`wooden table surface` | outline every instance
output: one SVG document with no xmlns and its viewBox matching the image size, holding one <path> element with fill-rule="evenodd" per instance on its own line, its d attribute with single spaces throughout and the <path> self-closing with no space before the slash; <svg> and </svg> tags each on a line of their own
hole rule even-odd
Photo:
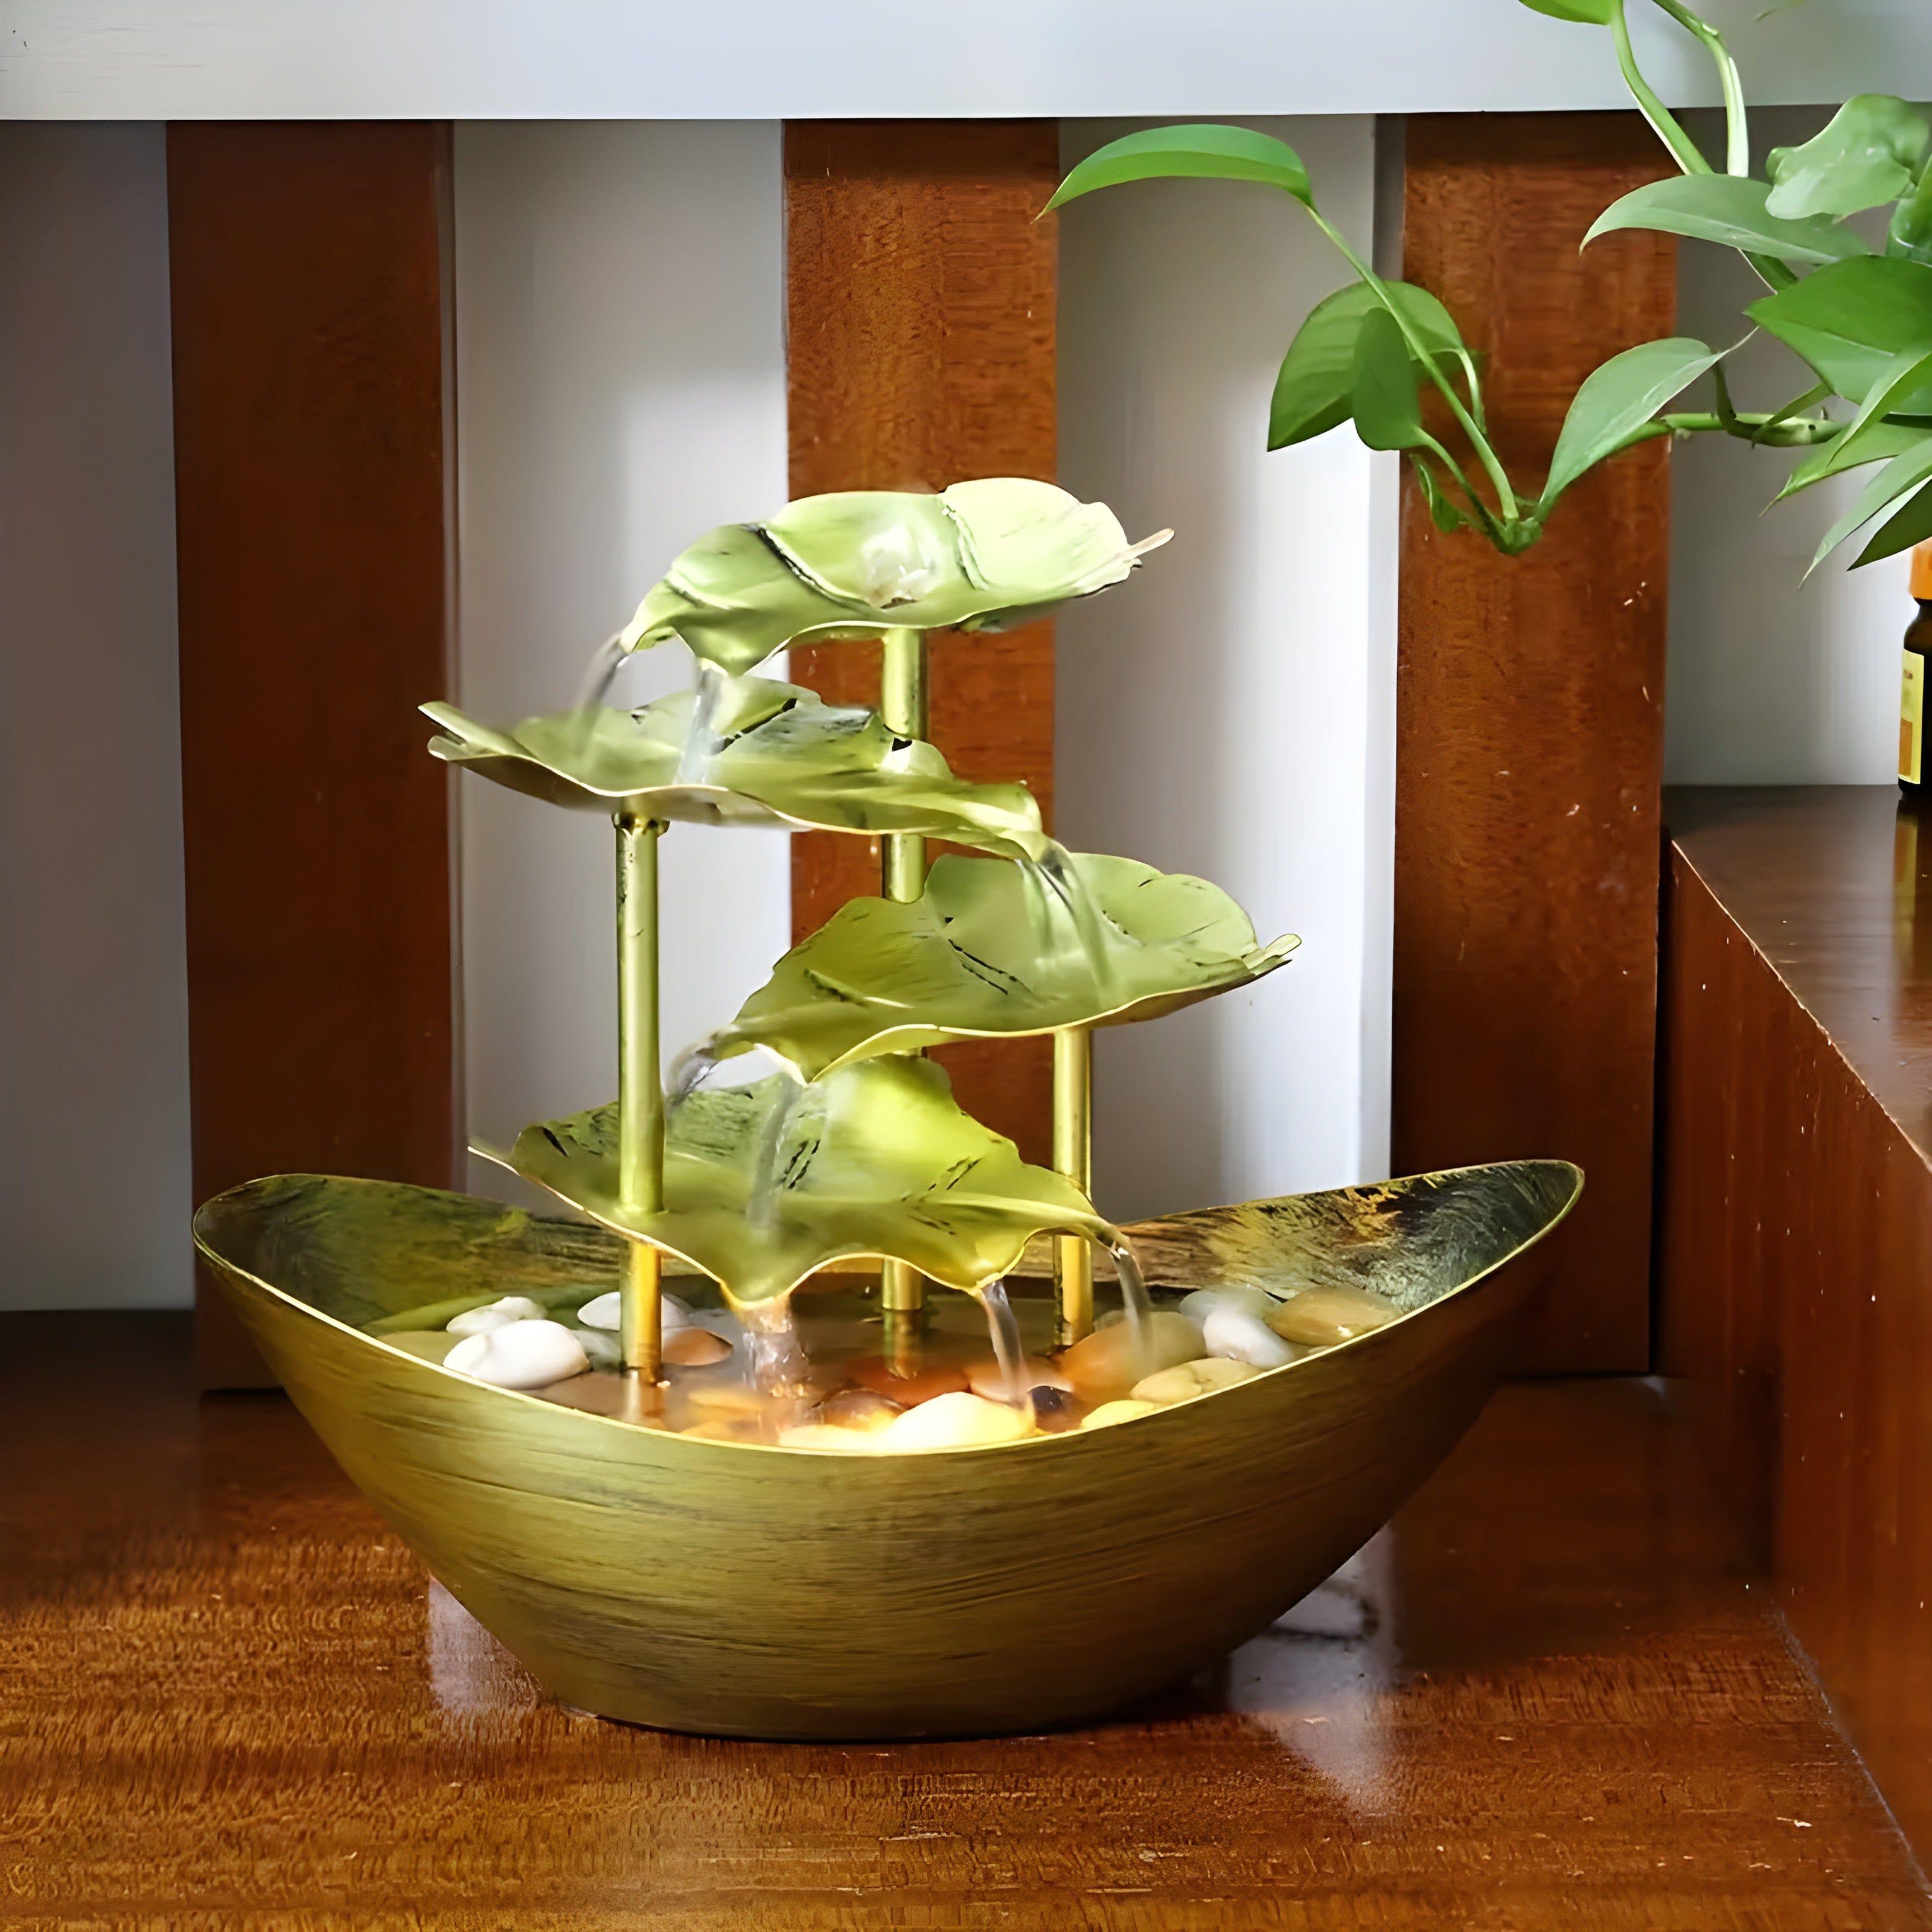
<svg viewBox="0 0 1932 1932">
<path fill-rule="evenodd" d="M 1916 1868 L 1703 1493 L 1659 1390 L 1641 1382 L 1546 1382 L 1509 1387 L 1424 1495 L 1347 1570 L 1209 1679 L 1100 1729 L 984 1743 L 802 1748 L 706 1741 L 620 1727 L 550 1706 L 364 1507 L 279 1395 L 193 1396 L 185 1326 L 170 1317 L 72 1316 L 0 1321 L 0 1919 L 4 1927 L 955 1927 L 1780 1928 L 1864 1931 L 1932 1924 Z"/>
</svg>

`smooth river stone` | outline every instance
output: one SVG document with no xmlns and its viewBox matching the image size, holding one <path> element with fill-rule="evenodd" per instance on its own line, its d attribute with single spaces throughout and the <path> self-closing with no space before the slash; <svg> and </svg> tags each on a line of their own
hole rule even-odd
<svg viewBox="0 0 1932 1932">
<path fill-rule="evenodd" d="M 1012 1402 L 1033 1389 L 1042 1388 L 1058 1391 L 1070 1391 L 1072 1384 L 1056 1365 L 1039 1358 L 1024 1357 L 1019 1366 L 1018 1388 L 1010 1386 L 995 1358 L 989 1357 L 968 1364 L 964 1372 L 972 1392 L 989 1400 Z"/>
<path fill-rule="evenodd" d="M 1079 1427 L 1081 1412 L 1078 1402 L 1070 1392 L 1050 1387 L 1035 1387 L 1029 1391 L 1029 1402 L 1035 1424 L 1044 1432 L 1064 1432 Z"/>
<path fill-rule="evenodd" d="M 877 1453 L 884 1439 L 879 1431 L 839 1426 L 823 1423 L 808 1423 L 781 1430 L 777 1438 L 781 1448 L 816 1450 L 846 1454 Z"/>
<path fill-rule="evenodd" d="M 663 1335 L 662 1356 L 665 1364 L 681 1367 L 707 1367 L 729 1358 L 734 1352 L 730 1341 L 705 1328 L 688 1327 L 675 1329 Z"/>
<path fill-rule="evenodd" d="M 578 1311 L 578 1321 L 586 1327 L 614 1332 L 620 1330 L 621 1320 L 621 1295 L 614 1289 L 586 1302 Z M 665 1293 L 661 1294 L 662 1330 L 665 1333 L 687 1324 L 691 1314 L 686 1305 L 675 1296 Z"/>
<path fill-rule="evenodd" d="M 1160 1412 L 1164 1405 L 1127 1397 L 1104 1402 L 1090 1412 L 1081 1424 L 1082 1430 L 1090 1430 L 1111 1426 Z"/>
<path fill-rule="evenodd" d="M 886 1450 L 896 1452 L 991 1445 L 1019 1440 L 1035 1432 L 1030 1415 L 1018 1408 L 962 1390 L 942 1394 L 907 1411 L 869 1440 Z"/>
<path fill-rule="evenodd" d="M 722 1416 L 682 1429 L 676 1432 L 684 1437 L 706 1440 L 744 1442 L 759 1442 L 765 1440 L 765 1430 L 760 1419 L 752 1415 Z"/>
<path fill-rule="evenodd" d="M 1296 1359 L 1297 1350 L 1270 1329 L 1264 1322 L 1240 1307 L 1225 1304 L 1210 1312 L 1202 1327 L 1208 1355 L 1268 1370 L 1285 1365 Z"/>
<path fill-rule="evenodd" d="M 1278 1306 L 1277 1298 L 1256 1287 L 1238 1286 L 1219 1288 L 1196 1290 L 1186 1295 L 1180 1304 L 1180 1312 L 1204 1325 L 1210 1314 L 1218 1307 L 1232 1306 L 1263 1320 Z"/>
<path fill-rule="evenodd" d="M 862 1358 L 851 1364 L 848 1372 L 852 1380 L 906 1408 L 921 1405 L 943 1395 L 968 1392 L 969 1386 L 965 1373 L 956 1368 L 937 1365 L 918 1370 L 908 1376 L 898 1376 L 884 1357 L 875 1355 Z"/>
<path fill-rule="evenodd" d="M 1200 1326 L 1172 1310 L 1156 1310 L 1148 1318 L 1146 1346 L 1137 1346 L 1138 1336 L 1133 1324 L 1124 1323 L 1098 1330 L 1071 1346 L 1058 1357 L 1058 1365 L 1077 1395 L 1090 1404 L 1104 1402 L 1125 1395 L 1145 1376 L 1203 1355 L 1206 1346 Z"/>
<path fill-rule="evenodd" d="M 590 1365 L 584 1348 L 572 1330 L 548 1319 L 514 1321 L 504 1326 L 460 1339 L 445 1358 L 444 1366 L 485 1382 L 510 1389 L 530 1389 L 562 1381 L 584 1372 Z"/>
<path fill-rule="evenodd" d="M 547 1312 L 542 1305 L 528 1298 L 511 1296 L 454 1317 L 446 1325 L 446 1333 L 461 1339 L 481 1335 L 514 1322 L 545 1318 Z"/>
<path fill-rule="evenodd" d="M 1255 1378 L 1262 1370 L 1240 1360 L 1208 1356 L 1160 1371 L 1136 1383 L 1131 1391 L 1131 1400 L 1164 1406 L 1180 1402 Z"/>
<path fill-rule="evenodd" d="M 814 1419 L 819 1423 L 848 1430 L 878 1431 L 887 1426 L 903 1412 L 900 1405 L 871 1390 L 860 1388 L 842 1390 L 827 1397 L 819 1406 Z"/>
<path fill-rule="evenodd" d="M 1306 1288 L 1282 1303 L 1268 1318 L 1268 1325 L 1278 1335 L 1293 1343 L 1310 1347 L 1330 1346 L 1385 1325 L 1400 1312 L 1392 1301 L 1370 1292 L 1340 1286 Z"/>
</svg>

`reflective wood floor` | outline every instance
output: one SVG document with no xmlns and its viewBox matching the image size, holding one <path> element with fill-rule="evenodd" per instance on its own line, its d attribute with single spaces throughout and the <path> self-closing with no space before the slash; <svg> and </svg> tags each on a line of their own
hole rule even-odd
<svg viewBox="0 0 1932 1932">
<path fill-rule="evenodd" d="M 1506 1389 L 1442 1474 L 1350 1568 L 1208 1680 L 1103 1728 L 985 1744 L 823 1748 L 713 1742 L 623 1729 L 552 1707 L 376 1521 L 278 1396 L 193 1396 L 184 1328 L 168 1317 L 14 1317 L 0 1319 L 0 1927 L 214 1928 L 1776 1928 L 1865 1932 L 1932 1924 L 1911 1859 L 1718 1522 L 1656 1390 L 1638 1382 L 1539 1382 Z M 84 1383 L 68 1350 L 94 1354 Z"/>
</svg>

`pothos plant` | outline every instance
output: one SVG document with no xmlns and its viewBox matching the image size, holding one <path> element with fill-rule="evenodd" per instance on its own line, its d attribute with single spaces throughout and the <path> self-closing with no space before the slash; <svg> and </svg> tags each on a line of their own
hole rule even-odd
<svg viewBox="0 0 1932 1932">
<path fill-rule="evenodd" d="M 1099 188 L 1156 177 L 1207 177 L 1261 183 L 1290 196 L 1333 243 L 1358 279 L 1316 305 L 1289 345 L 1271 398 L 1268 447 L 1283 448 L 1350 421 L 1368 447 L 1404 452 L 1438 528 L 1474 527 L 1505 554 L 1534 543 L 1565 490 L 1593 466 L 1631 445 L 1664 435 L 1712 432 L 1771 447 L 1808 448 L 1779 494 L 1780 500 L 1845 470 L 1881 465 L 1821 542 L 1812 567 L 1856 532 L 1877 524 L 1855 561 L 1868 563 L 1932 536 L 1932 129 L 1918 110 L 1890 95 L 1855 96 L 1812 140 L 1768 153 L 1766 179 L 1753 178 L 1746 106 L 1738 69 L 1718 32 L 1678 0 L 1653 2 L 1709 52 L 1720 81 L 1726 128 L 1722 172 L 1706 156 L 1642 76 L 1627 30 L 1626 0 L 1522 0 L 1537 12 L 1608 30 L 1624 82 L 1682 172 L 1625 194 L 1598 218 L 1584 243 L 1618 230 L 1647 229 L 1729 247 L 1744 255 L 1766 291 L 1745 310 L 1750 322 L 1792 350 L 1816 380 L 1768 412 L 1734 407 L 1721 364 L 1732 351 L 1684 337 L 1642 344 L 1612 357 L 1588 376 L 1574 398 L 1540 488 L 1510 475 L 1489 434 L 1480 366 L 1443 303 L 1420 286 L 1377 275 L 1316 205 L 1306 168 L 1292 147 L 1256 131 L 1225 125 L 1178 125 L 1133 134 L 1105 146 L 1072 169 L 1048 205 L 1050 210 Z M 1882 253 L 1846 224 L 1848 216 L 1889 209 Z M 1709 409 L 1668 407 L 1706 374 L 1712 383 Z M 1425 411 L 1425 388 L 1441 399 Z"/>
</svg>

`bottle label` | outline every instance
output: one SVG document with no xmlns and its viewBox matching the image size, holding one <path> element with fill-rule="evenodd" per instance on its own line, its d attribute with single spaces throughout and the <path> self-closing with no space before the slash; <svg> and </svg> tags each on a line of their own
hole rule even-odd
<svg viewBox="0 0 1932 1932">
<path fill-rule="evenodd" d="M 1919 652 L 1908 649 L 1903 654 L 1898 770 L 1899 778 L 1915 784 L 1922 782 L 1926 658 Z"/>
</svg>

